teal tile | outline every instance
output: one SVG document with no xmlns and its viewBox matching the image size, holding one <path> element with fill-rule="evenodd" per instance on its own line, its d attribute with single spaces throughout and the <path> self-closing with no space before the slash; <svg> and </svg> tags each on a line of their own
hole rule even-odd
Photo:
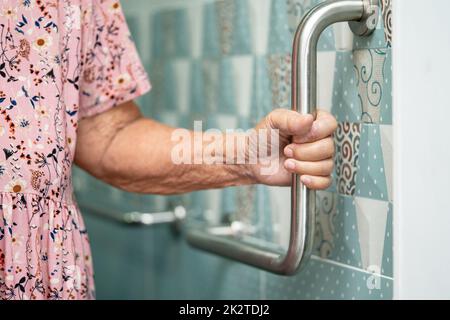
<svg viewBox="0 0 450 320">
<path fill-rule="evenodd" d="M 358 172 L 356 182 L 356 195 L 360 197 L 365 197 L 378 200 L 388 200 L 388 195 L 384 165 L 383 155 L 381 146 L 380 129 L 379 125 L 373 125 L 363 124 L 361 130 L 361 138 L 359 152 Z"/>
<path fill-rule="evenodd" d="M 177 108 L 177 100 L 178 96 L 177 91 L 178 93 L 177 83 L 175 79 L 175 75 L 174 66 L 172 62 L 166 62 L 164 65 L 164 80 L 163 85 L 164 97 L 163 108 L 164 110 L 175 111 Z"/>
<path fill-rule="evenodd" d="M 339 196 L 334 224 L 335 233 L 334 234 L 333 248 L 330 253 L 329 258 L 332 260 L 352 266 L 357 267 L 362 267 L 357 218 L 354 201 L 353 197 Z"/>
<path fill-rule="evenodd" d="M 387 220 L 385 236 L 382 262 L 381 269 L 381 273 L 386 276 L 393 277 L 393 204 L 389 202 L 389 210 Z"/>
<path fill-rule="evenodd" d="M 392 93 L 392 51 L 393 50 L 389 49 L 385 51 L 386 53 L 386 57 L 384 63 L 383 69 L 383 73 L 382 77 L 384 82 L 383 85 L 384 90 L 383 91 L 383 95 L 380 102 L 380 115 L 379 124 L 393 124 Z"/>
<path fill-rule="evenodd" d="M 218 112 L 226 114 L 231 114 L 235 115 L 237 111 L 236 111 L 235 88 L 232 60 L 229 58 L 223 58 L 219 63 L 219 71 L 218 94 Z"/>
<path fill-rule="evenodd" d="M 237 0 L 233 0 L 234 12 L 232 34 L 232 43 L 231 54 L 250 54 L 252 50 L 252 34 L 250 28 L 249 10 L 247 1 Z"/>
<path fill-rule="evenodd" d="M 221 199 L 221 204 L 222 214 L 225 216 L 234 216 L 238 210 L 237 205 L 237 196 L 238 188 L 234 187 L 227 187 L 229 188 L 225 188 L 222 192 Z"/>
<path fill-rule="evenodd" d="M 269 67 L 267 63 L 267 58 L 264 56 L 257 56 L 254 58 L 253 69 L 253 81 L 252 94 L 251 117 L 254 121 L 253 124 L 256 125 L 264 117 L 271 112 L 273 108 L 272 103 L 271 84 L 269 74 Z"/>
<path fill-rule="evenodd" d="M 142 40 L 140 31 L 140 27 L 141 25 L 137 17 L 132 15 L 126 15 L 126 19 L 129 29 L 131 37 L 134 42 L 139 53 L 142 54 Z"/>
<path fill-rule="evenodd" d="M 253 206 L 255 211 L 253 215 L 253 224 L 257 226 L 257 234 L 255 235 L 258 239 L 262 239 L 267 241 L 271 241 L 273 237 L 273 231 L 272 214 L 270 196 L 270 191 L 269 187 L 261 185 L 256 185 L 256 192 Z"/>
<path fill-rule="evenodd" d="M 268 47 L 268 52 L 272 54 L 279 53 L 286 53 L 291 52 L 292 48 L 291 33 L 290 35 L 289 29 L 287 11 L 287 5 L 285 0 L 272 0 L 271 8 L 270 27 Z"/>
<path fill-rule="evenodd" d="M 358 98 L 357 80 L 353 60 L 353 54 L 349 52 L 336 52 L 336 64 L 334 76 L 334 82 L 332 102 L 332 113 L 339 122 L 359 122 L 361 119 L 362 110 L 360 101 Z"/>
<path fill-rule="evenodd" d="M 274 275 L 268 273 L 264 273 L 265 282 L 265 290 L 264 298 L 268 299 L 283 300 L 297 300 L 301 299 L 312 300 L 389 300 L 393 298 L 393 280 L 373 275 L 368 273 L 351 269 L 323 261 L 312 259 L 300 273 L 293 277 L 282 277 Z"/>
<path fill-rule="evenodd" d="M 178 9 L 173 12 L 174 16 L 175 30 L 174 34 L 175 40 L 175 57 L 180 58 L 185 58 L 190 56 L 191 32 L 186 9 Z"/>
<path fill-rule="evenodd" d="M 324 30 L 319 39 L 317 49 L 318 47 L 318 51 L 334 51 L 335 49 L 335 40 L 334 29 L 332 25 Z"/>
<path fill-rule="evenodd" d="M 204 5 L 203 10 L 203 57 L 215 57 L 220 56 L 220 45 L 219 41 L 220 39 L 219 35 L 217 14 L 216 7 L 214 3 L 209 3 Z"/>
<path fill-rule="evenodd" d="M 204 85 L 204 81 L 201 60 L 194 60 L 191 64 L 191 71 L 190 104 L 190 112 L 195 116 L 200 115 L 204 115 L 206 111 L 205 100 Z"/>
<path fill-rule="evenodd" d="M 152 17 L 152 28 L 151 33 L 152 31 L 152 47 L 151 45 L 152 51 L 152 58 L 155 59 L 162 58 L 164 54 L 163 50 L 164 48 L 164 33 L 162 21 L 162 13 L 160 12 L 156 12 Z"/>
</svg>

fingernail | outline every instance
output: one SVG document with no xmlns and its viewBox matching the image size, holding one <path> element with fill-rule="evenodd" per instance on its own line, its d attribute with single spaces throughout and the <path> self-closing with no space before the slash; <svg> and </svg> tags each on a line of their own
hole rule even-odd
<svg viewBox="0 0 450 320">
<path fill-rule="evenodd" d="M 285 163 L 285 167 L 290 170 L 294 170 L 296 166 L 293 160 L 287 160 Z"/>
<path fill-rule="evenodd" d="M 310 177 L 306 176 L 301 176 L 301 181 L 305 184 L 309 184 L 313 181 L 312 180 Z"/>
<path fill-rule="evenodd" d="M 292 158 L 294 156 L 294 152 L 291 148 L 287 147 L 286 149 L 285 147 L 285 153 L 286 157 Z"/>
</svg>

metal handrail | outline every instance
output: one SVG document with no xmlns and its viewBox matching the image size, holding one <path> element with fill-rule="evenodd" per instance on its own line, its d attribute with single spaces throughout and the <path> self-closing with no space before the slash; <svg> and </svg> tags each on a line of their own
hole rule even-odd
<svg viewBox="0 0 450 320">
<path fill-rule="evenodd" d="M 172 210 L 159 212 L 149 213 L 138 212 L 136 211 L 122 213 L 117 211 L 97 207 L 91 204 L 79 203 L 79 207 L 85 212 L 96 217 L 112 222 L 127 226 L 139 226 L 146 227 L 164 224 L 170 224 L 179 225 L 186 217 L 186 209 L 182 206 L 177 206 Z"/>
<path fill-rule="evenodd" d="M 244 242 L 239 237 L 231 235 L 218 235 L 211 232 L 211 228 L 188 228 L 187 233 L 187 240 L 194 247 L 278 274 L 292 275 L 302 268 L 308 260 L 313 246 L 315 219 L 315 192 L 307 189 L 302 183 L 298 175 L 293 175 L 291 195 L 291 220 L 289 245 L 286 251 L 278 250 Z M 319 37 L 326 27 L 337 22 L 354 21 L 350 26 L 353 32 L 361 36 L 368 36 L 375 28 L 374 20 L 378 19 L 378 0 L 335 0 L 321 3 L 308 12 L 297 29 L 293 46 L 292 73 L 292 109 L 303 114 L 315 114 L 316 110 L 317 82 L 317 45 Z"/>
</svg>

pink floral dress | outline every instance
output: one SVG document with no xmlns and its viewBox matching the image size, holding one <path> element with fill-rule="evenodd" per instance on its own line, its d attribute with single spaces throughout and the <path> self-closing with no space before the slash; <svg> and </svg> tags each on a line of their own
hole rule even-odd
<svg viewBox="0 0 450 320">
<path fill-rule="evenodd" d="M 1 0 L 0 5 L 0 292 L 0 299 L 94 299 L 94 288 L 92 262 L 88 239 L 84 223 L 73 197 L 71 178 L 71 169 L 75 151 L 77 125 L 82 118 L 92 116 L 119 104 L 133 99 L 149 90 L 150 85 L 130 36 L 119 2 L 115 0 Z"/>
</svg>

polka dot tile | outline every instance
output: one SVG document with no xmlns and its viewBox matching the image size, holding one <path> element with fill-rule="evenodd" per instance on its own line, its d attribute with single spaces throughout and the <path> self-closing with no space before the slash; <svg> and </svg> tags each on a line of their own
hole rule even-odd
<svg viewBox="0 0 450 320">
<path fill-rule="evenodd" d="M 270 274 L 266 275 L 265 291 L 267 299 L 286 300 L 296 300 L 300 299 L 313 300 L 321 299 L 342 300 L 387 300 L 392 299 L 393 295 L 392 286 L 392 280 L 367 273 L 312 259 L 301 273 L 293 277 L 282 277 Z"/>
<path fill-rule="evenodd" d="M 356 267 L 362 267 L 358 229 L 354 202 L 352 197 L 342 196 L 338 196 L 336 214 L 333 225 L 334 227 L 333 244 L 333 248 L 330 253 L 329 258 L 335 261 Z"/>
<path fill-rule="evenodd" d="M 392 277 L 393 275 L 393 205 L 391 202 L 389 205 L 389 209 L 386 227 L 385 238 L 384 242 L 383 257 L 381 268 L 382 274 Z"/>
<path fill-rule="evenodd" d="M 338 121 L 343 122 L 357 122 L 361 121 L 361 117 L 362 111 L 360 102 L 358 98 L 357 79 L 353 63 L 353 55 L 349 52 L 336 52 L 336 62 L 334 78 L 334 84 L 332 96 L 332 112 Z"/>
<path fill-rule="evenodd" d="M 380 131 L 380 127 L 377 125 L 372 125 L 362 124 L 361 137 L 359 152 L 358 171 L 356 182 L 356 191 L 355 195 L 359 197 L 364 197 L 387 201 L 388 199 L 388 193 L 384 168 L 384 160 L 381 146 Z"/>
</svg>

